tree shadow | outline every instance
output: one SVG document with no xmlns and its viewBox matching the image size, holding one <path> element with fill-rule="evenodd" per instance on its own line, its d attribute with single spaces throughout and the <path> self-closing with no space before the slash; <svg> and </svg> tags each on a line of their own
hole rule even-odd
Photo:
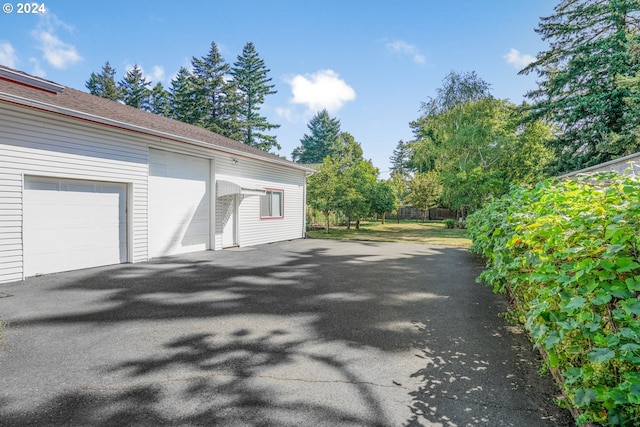
<svg viewBox="0 0 640 427">
<path fill-rule="evenodd" d="M 53 387 L 52 395 L 40 400 L 18 399 L 19 390 L 8 390 L 0 404 L 0 425 L 248 425 L 252 426 L 337 425 L 379 426 L 433 422 L 442 425 L 482 424 L 486 418 L 492 421 L 490 397 L 474 398 L 482 394 L 497 394 L 500 384 L 486 388 L 510 360 L 510 340 L 488 345 L 508 347 L 498 355 L 478 353 L 471 338 L 493 333 L 483 318 L 495 316 L 500 308 L 493 302 L 477 307 L 477 301 L 496 301 L 490 291 L 474 283 L 479 266 L 465 250 L 379 243 L 363 243 L 298 241 L 265 246 L 251 251 L 206 252 L 154 260 L 148 263 L 102 268 L 34 278 L 10 288 L 15 295 L 13 311 L 1 306 L 16 333 L 7 342 L 19 344 L 21 339 L 41 340 L 42 348 L 59 345 L 60 354 L 77 351 L 73 343 L 51 344 L 46 337 L 75 325 L 107 339 L 76 358 L 86 372 L 74 388 Z M 29 373 L 20 361 L 4 358 L 0 374 L 47 375 L 47 371 Z M 387 365 L 387 358 L 413 351 L 407 366 L 396 369 Z M 451 396 L 450 403 L 467 398 L 471 412 L 441 403 Z M 134 337 L 131 348 L 114 349 L 120 336 Z M 369 370 L 387 370 L 372 377 Z M 20 310 L 20 304 L 30 304 L 30 310 Z M 531 425 L 557 425 L 553 421 Z"/>
</svg>

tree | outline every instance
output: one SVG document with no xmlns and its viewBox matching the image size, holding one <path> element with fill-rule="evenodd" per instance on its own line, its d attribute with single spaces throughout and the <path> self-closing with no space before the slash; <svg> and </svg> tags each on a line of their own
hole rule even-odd
<svg viewBox="0 0 640 427">
<path fill-rule="evenodd" d="M 110 64 L 108 60 L 101 70 L 100 74 L 92 72 L 89 80 L 85 84 L 86 87 L 92 95 L 95 95 L 104 98 L 116 101 L 121 99 L 121 91 L 117 86 L 115 80 L 116 71 Z"/>
<path fill-rule="evenodd" d="M 372 186 L 371 197 L 371 213 L 381 216 L 381 223 L 385 224 L 386 212 L 392 212 L 398 208 L 398 200 L 389 180 L 387 181 L 378 181 Z"/>
<path fill-rule="evenodd" d="M 339 189 L 338 208 L 347 218 L 347 229 L 350 229 L 350 224 L 352 220 L 356 222 L 356 229 L 359 229 L 361 219 L 369 215 L 371 211 L 372 201 L 375 196 L 374 191 L 374 187 L 377 181 L 378 171 L 371 162 L 360 159 L 354 162 L 348 159 L 339 162 Z"/>
<path fill-rule="evenodd" d="M 338 162 L 327 156 L 322 163 L 316 172 L 307 178 L 307 202 L 309 206 L 323 213 L 326 221 L 326 233 L 329 233 L 330 227 L 329 216 L 339 208 L 340 185 L 339 168 Z"/>
<path fill-rule="evenodd" d="M 422 221 L 424 222 L 428 213 L 429 208 L 435 206 L 439 196 L 442 192 L 442 187 L 438 174 L 431 170 L 430 172 L 418 173 L 412 178 L 409 184 L 409 192 L 407 196 L 407 200 L 411 205 L 420 209 L 422 214 Z"/>
<path fill-rule="evenodd" d="M 171 86 L 169 94 L 169 103 L 170 109 L 169 117 L 187 123 L 196 125 L 199 123 L 200 115 L 197 105 L 196 91 L 189 71 L 185 67 L 181 67 L 176 76 L 171 82 Z"/>
<path fill-rule="evenodd" d="M 301 146 L 295 148 L 292 153 L 292 160 L 303 164 L 311 164 L 322 163 L 325 157 L 333 155 L 343 141 L 340 140 L 340 122 L 335 118 L 331 118 L 325 108 L 314 116 L 307 125 L 310 135 L 305 134 L 301 140 Z"/>
<path fill-rule="evenodd" d="M 640 142 L 635 131 L 637 122 L 630 126 L 628 122 L 638 116 L 628 110 L 638 108 L 624 102 L 630 95 L 630 89 L 616 83 L 622 77 L 635 75 L 640 69 L 640 62 L 633 52 L 640 43 L 640 8 L 637 0 L 561 0 L 552 16 L 542 18 L 536 32 L 550 44 L 549 50 L 539 53 L 534 61 L 522 70 L 521 75 L 536 72 L 540 80 L 538 88 L 529 92 L 526 96 L 533 101 L 530 111 L 533 119 L 543 118 L 557 124 L 562 132 L 551 142 L 557 158 L 555 170 L 566 171 L 579 169 L 640 150 Z"/>
<path fill-rule="evenodd" d="M 169 93 L 163 87 L 162 83 L 158 82 L 151 90 L 149 97 L 148 108 L 149 111 L 155 114 L 167 117 L 170 111 L 169 97 Z"/>
<path fill-rule="evenodd" d="M 140 109 L 147 110 L 149 109 L 149 97 L 151 93 L 150 88 L 151 83 L 145 78 L 140 67 L 136 64 L 132 69 L 128 70 L 124 78 L 118 84 L 123 102 L 127 105 Z"/>
<path fill-rule="evenodd" d="M 391 165 L 390 171 L 392 175 L 394 174 L 398 174 L 404 178 L 408 178 L 410 175 L 410 169 L 409 165 L 410 161 L 410 150 L 408 144 L 401 139 L 397 144 L 390 159 Z"/>
<path fill-rule="evenodd" d="M 201 126 L 209 130 L 234 139 L 241 139 L 240 126 L 237 119 L 238 99 L 235 82 L 230 77 L 231 68 L 220 55 L 217 45 L 212 42 L 208 54 L 200 58 L 193 57 L 191 62 L 193 69 L 192 75 L 190 76 L 194 92 L 195 102 L 198 118 L 197 122 Z"/>
<path fill-rule="evenodd" d="M 399 210 L 403 205 L 405 201 L 406 197 L 408 193 L 408 183 L 407 179 L 398 173 L 392 173 L 390 177 L 387 181 L 389 187 L 392 191 L 394 199 L 392 209 L 389 209 L 388 212 L 397 214 L 397 222 L 400 222 Z"/>
<path fill-rule="evenodd" d="M 264 59 L 260 59 L 253 43 L 249 42 L 244 47 L 242 52 L 237 58 L 231 72 L 239 97 L 239 124 L 243 143 L 267 151 L 273 148 L 281 148 L 274 136 L 268 135 L 262 132 L 278 129 L 279 125 L 269 123 L 265 117 L 259 114 L 260 108 L 264 102 L 265 96 L 275 94 L 274 85 L 270 83 L 272 79 L 266 75 L 271 71 L 265 67 Z"/>
</svg>

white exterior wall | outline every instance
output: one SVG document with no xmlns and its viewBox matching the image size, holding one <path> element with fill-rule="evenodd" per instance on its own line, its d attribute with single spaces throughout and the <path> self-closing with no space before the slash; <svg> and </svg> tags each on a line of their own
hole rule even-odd
<svg viewBox="0 0 640 427">
<path fill-rule="evenodd" d="M 125 130 L 0 102 L 0 283 L 24 279 L 23 241 L 22 236 L 24 175 L 127 183 L 127 254 L 129 262 L 139 262 L 148 260 L 148 203 L 149 149 L 153 148 L 210 159 L 211 171 L 209 196 L 211 247 L 215 250 L 222 250 L 222 224 L 219 201 L 215 194 L 215 180 L 220 179 L 242 184 L 249 188 L 272 188 L 284 191 L 284 218 L 260 219 L 260 196 L 238 196 L 239 205 L 236 220 L 238 225 L 237 242 L 239 246 L 246 246 L 300 238 L 304 237 L 305 171 L 212 150 L 163 138 Z"/>
<path fill-rule="evenodd" d="M 126 183 L 128 187 L 128 259 L 132 262 L 147 260 L 147 194 L 148 148 L 132 133 L 28 109 L 0 104 L 0 200 L 0 282 L 23 280 L 22 207 L 24 175 L 31 175 Z"/>
<path fill-rule="evenodd" d="M 216 180 L 225 180 L 237 183 L 246 188 L 272 188 L 284 191 L 284 214 L 282 218 L 260 219 L 260 196 L 238 196 L 238 231 L 237 240 L 238 246 L 248 246 L 300 238 L 304 237 L 304 206 L 305 172 L 255 161 L 248 159 L 237 157 L 237 164 L 232 163 L 233 156 L 220 155 L 216 160 Z M 222 249 L 222 225 L 221 204 L 217 200 L 215 239 L 215 249 Z"/>
</svg>

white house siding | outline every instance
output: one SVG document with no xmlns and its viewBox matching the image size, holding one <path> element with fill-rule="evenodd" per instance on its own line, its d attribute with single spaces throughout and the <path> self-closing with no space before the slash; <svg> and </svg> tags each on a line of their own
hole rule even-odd
<svg viewBox="0 0 640 427">
<path fill-rule="evenodd" d="M 304 237 L 304 194 L 305 172 L 275 165 L 263 163 L 239 157 L 236 163 L 232 162 L 233 157 L 220 155 L 216 162 L 216 180 L 225 180 L 233 182 L 249 189 L 270 188 L 284 191 L 284 218 L 266 219 L 260 219 L 260 196 L 238 196 L 237 241 L 238 246 L 249 246 Z M 222 203 L 217 199 L 216 220 L 215 249 L 222 249 Z"/>
<path fill-rule="evenodd" d="M 22 223 L 23 189 L 24 176 L 41 176 L 85 180 L 126 183 L 129 189 L 128 200 L 128 260 L 134 262 L 147 259 L 147 195 L 148 149 L 136 134 L 104 126 L 2 103 L 0 107 L 0 203 L 0 282 L 21 280 L 24 274 L 23 269 Z"/>
</svg>

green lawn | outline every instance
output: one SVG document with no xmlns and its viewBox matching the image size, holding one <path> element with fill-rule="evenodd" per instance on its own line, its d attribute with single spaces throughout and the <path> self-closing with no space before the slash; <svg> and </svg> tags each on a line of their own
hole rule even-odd
<svg viewBox="0 0 640 427">
<path fill-rule="evenodd" d="M 383 225 L 378 221 L 362 221 L 360 230 L 355 230 L 353 223 L 350 231 L 343 226 L 332 227 L 328 235 L 325 230 L 312 230 L 307 233 L 308 238 L 344 240 L 356 240 L 413 243 L 461 247 L 469 247 L 472 243 L 467 237 L 466 229 L 447 229 L 444 223 L 439 221 L 429 221 L 424 223 L 417 221 L 406 221 L 398 222 L 388 221 Z"/>
</svg>

